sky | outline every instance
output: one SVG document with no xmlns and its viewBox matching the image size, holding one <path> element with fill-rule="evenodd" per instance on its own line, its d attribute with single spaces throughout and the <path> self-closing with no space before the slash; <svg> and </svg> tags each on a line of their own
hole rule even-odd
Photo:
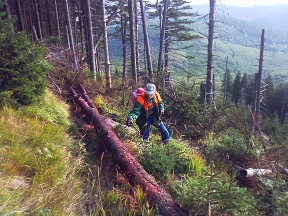
<svg viewBox="0 0 288 216">
<path fill-rule="evenodd" d="M 245 6 L 262 5 L 267 5 L 284 4 L 288 4 L 288 0 L 217 0 L 217 4 L 221 4 L 221 1 L 223 5 L 232 6 Z M 196 5 L 209 4 L 209 0 L 188 0 L 193 4 L 191 5 Z"/>
</svg>

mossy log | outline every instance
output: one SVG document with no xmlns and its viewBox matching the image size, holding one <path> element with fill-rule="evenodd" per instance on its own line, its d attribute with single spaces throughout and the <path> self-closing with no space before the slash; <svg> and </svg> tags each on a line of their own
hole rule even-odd
<svg viewBox="0 0 288 216">
<path fill-rule="evenodd" d="M 70 86 L 70 92 L 73 97 L 74 101 L 80 106 L 83 112 L 90 120 L 93 125 L 96 132 L 99 138 L 101 138 L 109 152 L 112 154 L 114 160 L 117 164 L 121 170 L 121 172 L 128 181 L 133 186 L 139 185 L 142 189 L 150 205 L 159 209 L 159 213 L 164 216 L 184 216 L 189 215 L 189 212 L 179 206 L 165 190 L 156 183 L 129 151 L 123 143 L 115 134 L 110 127 L 105 122 L 105 118 L 100 114 L 95 106 L 91 104 L 91 100 L 88 96 L 84 88 L 80 84 L 80 88 L 84 96 L 77 94 L 73 86 Z"/>
</svg>

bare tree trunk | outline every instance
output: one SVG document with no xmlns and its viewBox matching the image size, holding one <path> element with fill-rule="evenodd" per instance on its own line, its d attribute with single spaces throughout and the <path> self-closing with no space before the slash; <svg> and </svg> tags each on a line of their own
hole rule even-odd
<svg viewBox="0 0 288 216">
<path fill-rule="evenodd" d="M 49 1 L 47 0 L 45 0 L 46 12 L 47 16 L 47 20 L 49 32 L 49 36 L 50 36 L 54 35 L 52 34 L 52 30 L 50 18 L 50 14 Z"/>
<path fill-rule="evenodd" d="M 126 13 L 123 13 L 121 17 L 121 30 L 122 44 L 123 62 L 123 66 L 122 64 L 123 69 L 122 76 L 122 82 L 124 87 L 128 86 L 127 85 L 127 69 L 126 65 L 127 57 L 126 58 L 127 53 L 126 34 L 127 22 L 127 18 Z"/>
<path fill-rule="evenodd" d="M 153 81 L 154 83 L 153 72 L 152 60 L 151 56 L 150 45 L 149 40 L 147 27 L 146 22 L 146 16 L 145 8 L 143 2 L 143 0 L 140 0 L 141 11 L 142 21 L 142 22 L 144 37 L 145 51 L 147 62 L 148 75 L 152 83 Z"/>
<path fill-rule="evenodd" d="M 38 37 L 41 41 L 42 39 L 42 32 L 39 13 L 39 8 L 37 0 L 34 0 L 34 1 L 35 12 L 37 25 Z"/>
<path fill-rule="evenodd" d="M 265 34 L 264 36 L 265 31 L 266 30 L 262 29 L 261 40 L 260 54 L 259 65 L 257 77 L 256 85 L 256 90 L 255 88 L 256 93 L 255 108 L 255 114 L 254 112 L 256 124 L 255 125 L 257 128 L 257 126 L 259 122 L 260 115 L 260 111 L 261 93 L 261 88 L 262 74 L 263 60 L 264 46 L 264 42 Z"/>
<path fill-rule="evenodd" d="M 95 58 L 94 45 L 94 41 L 93 32 L 91 15 L 90 6 L 90 0 L 86 0 L 86 19 L 85 19 L 87 23 L 86 22 L 87 29 L 86 27 L 87 31 L 88 41 L 85 42 L 88 43 L 89 52 L 87 52 L 87 57 L 89 61 L 90 70 L 93 74 L 94 75 L 93 78 L 95 83 L 96 81 L 96 71 Z"/>
<path fill-rule="evenodd" d="M 224 93 L 223 100 L 223 104 L 226 108 L 227 102 L 227 88 L 228 74 L 228 57 L 227 55 L 226 62 L 226 67 L 224 81 Z"/>
<path fill-rule="evenodd" d="M 4 0 L 4 6 L 6 14 L 6 16 L 9 20 L 11 17 L 11 15 L 8 2 L 7 0 Z"/>
<path fill-rule="evenodd" d="M 65 0 L 65 9 L 67 20 L 68 39 L 71 47 L 70 47 L 72 52 L 73 58 L 73 62 L 76 69 L 77 70 L 78 70 L 78 66 L 75 53 L 75 48 L 73 35 L 71 23 L 71 19 L 69 9 L 68 0 Z"/>
<path fill-rule="evenodd" d="M 113 12 L 108 19 L 106 23 L 106 26 L 108 26 L 111 21 L 117 13 L 118 9 L 124 4 L 124 0 L 121 0 L 118 5 L 117 7 Z M 99 44 L 102 39 L 103 35 L 103 32 L 101 31 L 97 40 L 95 44 L 95 47 L 94 48 L 96 53 L 96 50 Z"/>
<path fill-rule="evenodd" d="M 134 0 L 128 0 L 129 15 L 130 33 L 130 37 L 131 55 L 131 66 L 132 74 L 134 81 L 134 85 L 137 86 L 138 86 L 138 79 L 136 59 L 136 51 L 135 33 L 135 21 L 134 14 L 135 16 L 134 10 L 135 12 L 134 5 L 135 7 Z"/>
<path fill-rule="evenodd" d="M 135 20 L 134 25 L 135 26 L 134 31 L 135 48 L 136 65 L 136 73 L 138 74 L 140 70 L 140 66 L 139 49 L 139 36 L 138 31 L 139 33 L 138 24 L 138 15 L 137 4 L 137 0 L 135 0 L 134 3 L 134 12 L 133 10 Z M 142 77 L 138 76 L 137 77 L 137 83 L 141 82 L 140 81 L 140 78 Z"/>
<path fill-rule="evenodd" d="M 54 0 L 54 8 L 56 20 L 57 35 L 59 38 L 61 37 L 60 30 L 59 18 L 58 13 L 57 0 Z"/>
<path fill-rule="evenodd" d="M 168 71 L 169 65 L 169 43 L 168 39 L 169 37 L 169 33 L 168 35 L 169 31 L 167 27 L 166 26 L 164 41 L 164 68 L 163 73 L 164 71 L 163 76 L 163 86 L 166 87 L 165 82 L 166 84 L 166 80 L 168 81 L 168 85 L 172 83 L 169 82 L 170 79 L 170 76 Z M 168 25 L 168 16 L 166 16 L 166 25 Z"/>
<path fill-rule="evenodd" d="M 9 5 L 7 0 L 4 0 L 4 6 L 6 14 L 7 19 L 10 19 L 11 17 L 11 15 Z M 13 25 L 12 23 L 11 25 L 11 30 L 13 31 L 14 30 Z"/>
<path fill-rule="evenodd" d="M 32 26 L 32 30 L 35 41 L 38 41 L 38 38 L 36 29 L 34 25 Z"/>
<path fill-rule="evenodd" d="M 103 41 L 104 46 L 104 50 L 105 66 L 105 70 L 106 86 L 106 90 L 109 91 L 112 89 L 111 75 L 110 68 L 109 50 L 108 49 L 108 40 L 106 24 L 105 13 L 105 0 L 101 0 L 101 5 L 102 23 Z"/>
<path fill-rule="evenodd" d="M 23 17 L 22 16 L 21 8 L 19 0 L 16 0 L 17 6 L 17 16 L 19 20 L 20 26 L 20 31 L 24 31 Z"/>
<path fill-rule="evenodd" d="M 162 68 L 163 56 L 163 51 L 165 38 L 166 22 L 166 17 L 168 5 L 168 1 L 170 0 L 164 0 L 164 6 L 163 10 L 162 21 L 160 37 L 160 44 L 159 51 L 158 64 L 157 73 L 160 73 Z"/>
<path fill-rule="evenodd" d="M 213 103 L 214 96 L 213 87 L 213 50 L 214 30 L 214 18 L 215 4 L 215 0 L 210 0 L 210 4 L 209 21 L 209 27 L 208 46 L 208 50 L 207 67 L 206 86 L 205 85 L 206 103 L 211 104 Z"/>
<path fill-rule="evenodd" d="M 70 91 L 73 97 L 75 102 L 80 106 L 82 110 L 85 114 L 91 121 L 96 131 L 100 134 L 99 138 L 101 138 L 107 148 L 112 155 L 115 161 L 118 165 L 121 170 L 121 172 L 130 183 L 132 186 L 139 185 L 142 189 L 150 205 L 153 206 L 158 207 L 160 215 L 188 216 L 189 212 L 181 208 L 178 204 L 174 202 L 172 198 L 164 189 L 159 186 L 143 168 L 129 151 L 119 138 L 115 134 L 111 128 L 107 126 L 105 118 L 99 114 L 98 110 L 88 102 L 91 101 L 85 92 L 82 91 L 82 94 L 86 96 L 86 100 L 77 94 L 73 87 L 70 87 Z"/>
</svg>

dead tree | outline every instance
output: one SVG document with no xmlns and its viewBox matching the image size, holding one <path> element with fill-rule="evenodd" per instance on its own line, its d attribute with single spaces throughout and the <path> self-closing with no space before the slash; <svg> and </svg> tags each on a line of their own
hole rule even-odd
<svg viewBox="0 0 288 216">
<path fill-rule="evenodd" d="M 210 0 L 210 4 L 209 21 L 209 27 L 208 46 L 208 50 L 207 67 L 206 86 L 205 85 L 206 97 L 206 103 L 211 104 L 214 102 L 213 82 L 213 50 L 214 30 L 214 20 L 215 4 L 215 0 Z"/>
<path fill-rule="evenodd" d="M 254 88 L 255 94 L 255 98 L 254 113 L 256 124 L 254 128 L 254 129 L 259 130 L 259 129 L 257 126 L 259 122 L 260 114 L 260 110 L 261 94 L 261 90 L 262 74 L 263 62 L 264 44 L 264 40 L 265 36 L 264 35 L 265 31 L 266 30 L 262 29 L 261 40 L 260 57 L 259 61 L 259 65 L 258 72 L 255 77 L 255 90 Z"/>
<path fill-rule="evenodd" d="M 115 134 L 109 126 L 105 123 L 106 121 L 104 117 L 100 115 L 97 109 L 91 102 L 84 88 L 80 86 L 83 96 L 77 94 L 72 85 L 70 88 L 70 92 L 72 95 L 74 100 L 81 108 L 83 112 L 89 119 L 93 125 L 98 135 L 106 145 L 106 147 L 112 155 L 115 161 L 120 168 L 121 172 L 128 181 L 133 186 L 139 185 L 142 189 L 150 205 L 158 208 L 161 215 L 167 215 L 184 216 L 189 215 L 188 211 L 181 208 L 164 189 L 159 186 L 143 168 L 137 161 L 122 142 Z"/>
</svg>

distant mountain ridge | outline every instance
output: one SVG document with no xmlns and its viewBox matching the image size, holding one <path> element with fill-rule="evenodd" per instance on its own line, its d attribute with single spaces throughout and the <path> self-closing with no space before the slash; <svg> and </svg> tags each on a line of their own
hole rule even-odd
<svg viewBox="0 0 288 216">
<path fill-rule="evenodd" d="M 217 5 L 217 11 L 216 9 L 217 14 L 244 20 L 254 23 L 264 25 L 284 32 L 288 32 L 287 23 L 288 25 L 288 4 L 276 4 L 278 5 L 264 6 L 239 7 L 233 6 Z M 194 11 L 198 11 L 198 13 L 204 15 L 209 13 L 209 5 L 192 5 Z"/>
</svg>

